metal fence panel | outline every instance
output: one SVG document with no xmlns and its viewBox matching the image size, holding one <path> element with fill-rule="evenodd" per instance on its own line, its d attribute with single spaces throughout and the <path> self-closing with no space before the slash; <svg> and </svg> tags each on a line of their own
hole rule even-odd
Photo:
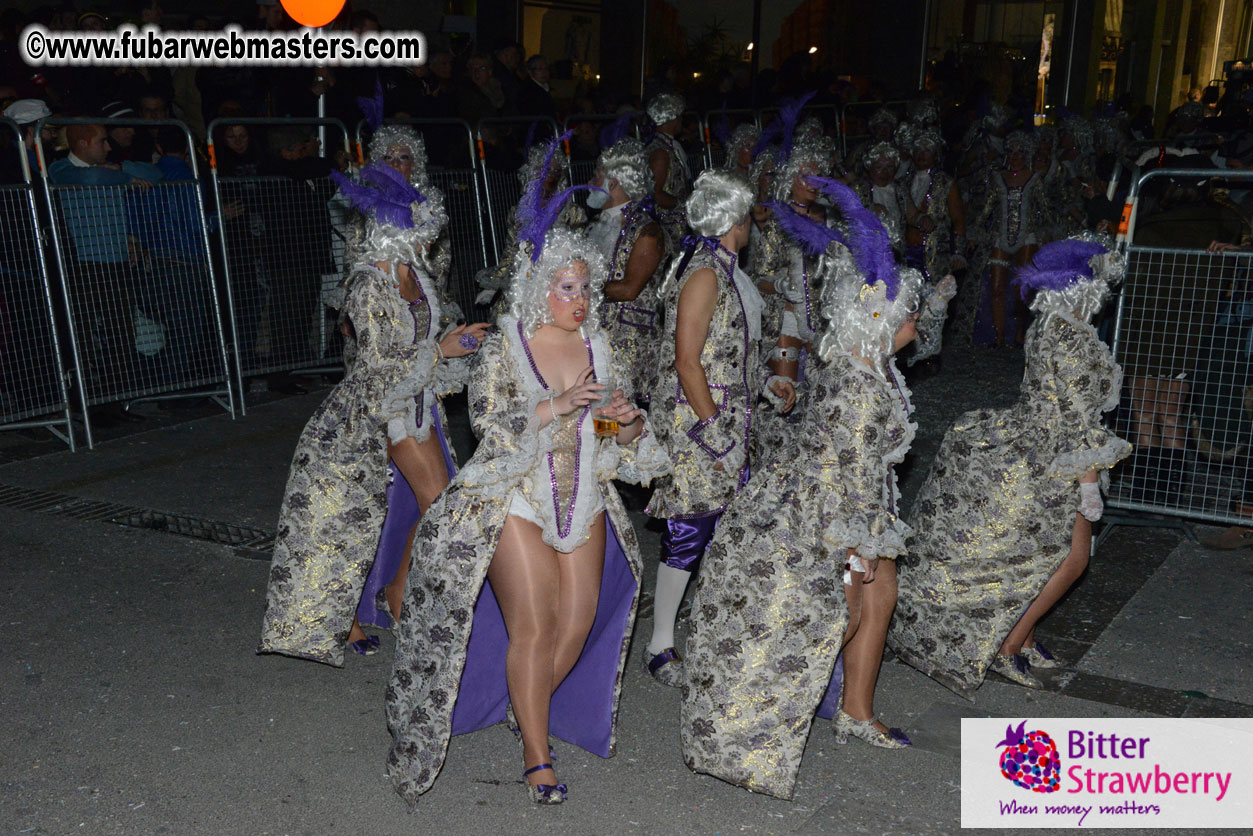
<svg viewBox="0 0 1253 836">
<path fill-rule="evenodd" d="M 284 165 L 278 162 L 278 148 L 270 149 L 272 161 L 236 170 L 222 168 L 213 141 L 220 126 L 242 125 L 250 130 L 251 142 L 264 145 L 264 131 L 298 128 L 327 134 L 326 152 L 350 154 L 348 129 L 337 119 L 294 119 L 226 118 L 213 121 L 209 127 L 214 192 L 217 205 L 229 210 L 220 227 L 220 255 L 230 307 L 232 343 L 242 407 L 249 377 L 279 373 L 330 371 L 342 368 L 343 342 L 336 324 L 337 289 L 344 275 L 350 217 L 347 205 L 335 198 L 335 185 L 325 174 L 330 168 L 324 163 Z"/>
<path fill-rule="evenodd" d="M 4 151 L 14 158 L 13 182 L 0 183 L 0 430 L 24 427 L 46 427 L 75 450 L 64 364 L 61 356 L 48 273 L 42 247 L 35 191 L 18 127 L 6 118 L 3 123 L 9 145 Z"/>
<path fill-rule="evenodd" d="M 234 416 L 234 403 L 227 360 L 226 332 L 220 315 L 204 205 L 204 192 L 192 157 L 191 179 L 119 185 L 53 184 L 46 165 L 42 165 L 57 258 L 89 447 L 93 445 L 89 408 L 100 404 L 212 395 Z M 176 121 L 108 120 L 105 124 L 144 127 L 168 125 L 180 128 L 190 148 L 193 142 L 185 125 Z M 48 120 L 57 123 L 91 124 L 93 120 Z"/>
<path fill-rule="evenodd" d="M 748 109 L 729 109 L 707 112 L 704 116 L 702 132 L 703 131 L 705 168 L 720 168 L 726 163 L 726 151 L 719 136 L 724 129 L 729 134 L 742 124 L 751 124 L 759 130 L 762 124 L 760 112 Z"/>
<path fill-rule="evenodd" d="M 1253 254 L 1211 254 L 1199 251 L 1132 247 L 1128 251 L 1128 272 L 1119 303 L 1115 354 L 1124 371 L 1124 397 L 1111 421 L 1113 430 L 1136 445 L 1136 453 L 1112 473 L 1110 507 L 1167 514 L 1234 524 L 1249 524 L 1253 506 L 1250 490 L 1250 450 L 1253 445 L 1253 292 L 1249 278 Z"/>
<path fill-rule="evenodd" d="M 870 116 L 881 107 L 885 107 L 894 112 L 901 121 L 905 118 L 908 104 L 906 101 L 867 101 L 851 103 L 845 106 L 840 116 L 840 133 L 844 157 L 858 145 L 870 138 L 868 123 Z"/>
</svg>

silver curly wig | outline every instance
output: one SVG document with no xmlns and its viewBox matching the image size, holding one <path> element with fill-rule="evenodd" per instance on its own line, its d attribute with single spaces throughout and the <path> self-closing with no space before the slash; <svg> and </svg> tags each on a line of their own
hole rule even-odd
<svg viewBox="0 0 1253 836">
<path fill-rule="evenodd" d="M 909 120 L 921 128 L 928 128 L 938 126 L 940 122 L 940 115 L 937 103 L 934 99 L 914 99 L 908 103 Z"/>
<path fill-rule="evenodd" d="M 899 119 L 894 112 L 885 107 L 881 107 L 870 116 L 867 125 L 868 130 L 872 131 L 878 124 L 889 124 L 894 131 L 899 121 Z"/>
<path fill-rule="evenodd" d="M 899 283 L 895 300 L 888 301 L 885 283 L 867 284 L 856 266 L 851 252 L 844 248 L 832 247 L 821 257 L 818 268 L 822 277 L 821 312 L 828 324 L 818 343 L 817 353 L 824 362 L 829 362 L 836 354 L 853 353 L 867 360 L 882 361 L 893 353 L 895 337 L 907 317 L 918 310 L 922 285 L 922 274 L 911 268 L 899 268 Z"/>
<path fill-rule="evenodd" d="M 751 150 L 758 140 L 760 133 L 755 124 L 745 123 L 737 126 L 732 132 L 725 149 L 726 155 L 724 167 L 730 169 L 735 168 L 738 164 L 737 160 L 741 152 L 746 149 Z"/>
<path fill-rule="evenodd" d="M 549 288 L 556 272 L 581 261 L 588 266 L 590 274 L 590 299 L 581 331 L 585 337 L 594 333 L 601 327 L 599 317 L 603 299 L 603 287 L 607 273 L 606 258 L 584 233 L 555 225 L 547 234 L 541 256 L 537 262 L 531 262 L 529 246 L 521 247 L 515 259 L 509 284 L 508 299 L 510 312 L 522 325 L 527 337 L 533 336 L 541 325 L 551 322 L 551 314 L 548 301 Z"/>
<path fill-rule="evenodd" d="M 912 146 L 914 139 L 919 132 L 919 128 L 911 123 L 907 122 L 901 122 L 895 129 L 893 135 L 893 143 L 897 149 L 908 151 Z"/>
<path fill-rule="evenodd" d="M 1037 139 L 1034 134 L 1024 131 L 1014 131 L 1006 136 L 1004 146 L 1006 160 L 1015 151 L 1022 151 L 1029 163 L 1034 160 L 1038 146 Z"/>
<path fill-rule="evenodd" d="M 1092 154 L 1094 150 L 1094 135 L 1092 127 L 1086 119 L 1078 116 L 1069 116 L 1062 121 L 1058 130 L 1059 139 L 1064 136 L 1070 136 L 1082 155 Z"/>
<path fill-rule="evenodd" d="M 540 176 L 540 172 L 547 154 L 548 142 L 537 142 L 529 149 L 526 162 L 518 169 L 517 176 L 524 193 L 527 185 Z M 558 147 L 552 158 L 552 165 L 557 167 L 559 174 L 554 194 L 562 191 L 569 186 L 569 179 L 567 157 L 564 148 L 564 143 L 559 143 Z"/>
<path fill-rule="evenodd" d="M 597 160 L 597 168 L 604 172 L 606 178 L 617 180 L 620 186 L 631 200 L 637 200 L 653 193 L 654 189 L 654 177 L 648 163 L 644 145 L 638 140 L 633 138 L 623 138 L 601 152 Z"/>
<path fill-rule="evenodd" d="M 899 152 L 893 144 L 887 141 L 878 141 L 865 152 L 864 158 L 864 164 L 867 169 L 872 166 L 874 162 L 883 159 L 891 159 L 895 161 L 899 160 L 900 156 Z"/>
<path fill-rule="evenodd" d="M 680 118 L 685 108 L 685 101 L 682 96 L 670 93 L 663 93 L 655 96 L 646 104 L 646 114 L 655 124 L 659 126 Z"/>
<path fill-rule="evenodd" d="M 914 136 L 911 150 L 929 150 L 938 156 L 942 153 L 944 146 L 943 138 L 937 130 L 933 128 L 929 128 L 919 132 Z"/>
<path fill-rule="evenodd" d="M 734 172 L 717 169 L 709 169 L 702 172 L 697 178 L 685 204 L 689 225 L 697 235 L 716 238 L 726 234 L 733 227 L 746 219 L 755 201 L 755 191 L 745 177 Z"/>
<path fill-rule="evenodd" d="M 414 165 L 413 171 L 409 179 L 413 185 L 425 188 L 430 183 L 427 169 L 428 159 L 422 137 L 410 127 L 404 125 L 384 124 L 372 135 L 368 147 L 368 153 L 370 161 L 381 161 L 389 150 L 399 147 L 408 148 L 413 157 Z"/>
<path fill-rule="evenodd" d="M 813 138 L 802 138 L 798 136 L 794 143 L 790 157 L 785 164 L 777 170 L 770 189 L 770 197 L 774 200 L 786 203 L 791 197 L 794 179 L 799 175 L 828 176 L 832 162 L 829 155 L 829 149 Z"/>
</svg>

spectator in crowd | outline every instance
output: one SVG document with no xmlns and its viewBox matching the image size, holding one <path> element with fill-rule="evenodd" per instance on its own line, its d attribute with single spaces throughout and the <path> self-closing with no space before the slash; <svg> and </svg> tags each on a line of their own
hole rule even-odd
<svg viewBox="0 0 1253 836">
<path fill-rule="evenodd" d="M 492 57 L 482 53 L 475 53 L 466 64 L 467 78 L 463 84 L 458 98 L 459 116 L 481 133 L 487 165 L 495 169 L 516 169 L 521 163 L 521 157 L 514 145 L 512 134 L 500 125 L 479 126 L 482 119 L 512 115 L 516 98 L 511 101 L 507 99 L 499 81 L 492 73 Z"/>
<path fill-rule="evenodd" d="M 491 64 L 491 71 L 493 77 L 499 85 L 501 90 L 508 101 L 516 101 L 522 89 L 522 80 L 519 76 L 519 71 L 524 53 L 520 45 L 512 41 L 502 39 L 497 41 L 493 53 Z"/>
<path fill-rule="evenodd" d="M 38 177 L 39 167 L 37 155 L 36 144 L 41 138 L 44 143 L 51 143 L 56 135 L 52 128 L 44 127 L 37 136 L 35 128 L 38 121 L 51 115 L 51 111 L 43 100 L 36 99 L 20 99 L 7 106 L 3 111 L 3 116 L 11 120 L 18 125 L 23 145 L 32 175 Z M 4 176 L 0 182 L 7 183 L 21 182 L 22 178 L 21 173 L 11 155 L 6 154 Z M 12 162 L 15 170 L 10 171 L 7 165 Z"/>
<path fill-rule="evenodd" d="M 140 156 L 146 141 L 141 137 L 137 142 L 137 132 L 135 126 L 106 124 L 107 162 L 115 165 L 125 162 L 151 162 L 151 152 L 145 157 Z M 99 110 L 98 115 L 105 120 L 135 119 L 138 117 L 134 109 L 122 101 L 111 101 Z"/>
<path fill-rule="evenodd" d="M 540 55 L 534 55 L 527 60 L 526 67 L 527 80 L 522 82 L 517 100 L 517 107 L 520 114 L 529 115 L 542 115 L 556 119 L 557 109 L 550 91 L 550 71 L 547 59 Z"/>
<path fill-rule="evenodd" d="M 143 253 L 126 223 L 128 187 L 142 191 L 161 179 L 160 171 L 152 164 L 128 161 L 109 165 L 105 126 L 73 124 L 66 131 L 70 154 L 49 166 L 48 177 L 51 185 L 86 187 L 58 192 L 60 207 L 72 249 L 67 269 L 67 284 L 76 289 L 70 299 L 78 343 L 88 369 L 84 382 L 88 399 L 107 399 L 138 384 L 133 317 L 137 266 Z M 119 408 L 103 418 L 116 420 L 126 414 Z"/>
</svg>

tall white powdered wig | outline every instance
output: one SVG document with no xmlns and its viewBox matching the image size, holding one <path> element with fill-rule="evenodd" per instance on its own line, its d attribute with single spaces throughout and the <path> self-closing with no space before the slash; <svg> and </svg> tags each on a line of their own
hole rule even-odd
<svg viewBox="0 0 1253 836">
<path fill-rule="evenodd" d="M 654 178 L 648 163 L 645 147 L 639 140 L 629 137 L 620 139 L 601 152 L 597 160 L 597 167 L 602 170 L 607 178 L 617 180 L 620 186 L 632 201 L 654 194 Z"/>
<path fill-rule="evenodd" d="M 881 160 L 892 160 L 894 163 L 900 161 L 900 154 L 898 150 L 892 143 L 885 141 L 880 141 L 873 144 L 865 153 L 863 160 L 867 169 L 873 166 L 874 163 Z"/>
<path fill-rule="evenodd" d="M 648 102 L 645 109 L 647 115 L 655 125 L 660 126 L 680 118 L 685 108 L 685 101 L 682 96 L 670 93 L 663 93 L 655 96 Z"/>
<path fill-rule="evenodd" d="M 1034 159 L 1038 145 L 1036 137 L 1031 133 L 1024 131 L 1013 131 L 1005 137 L 1004 146 L 1007 161 L 1009 155 L 1017 151 L 1023 153 L 1029 163 Z"/>
<path fill-rule="evenodd" d="M 819 266 L 823 276 L 821 299 L 822 314 L 829 324 L 819 341 L 817 353 L 824 362 L 829 362 L 837 353 L 852 352 L 867 360 L 877 362 L 887 358 L 893 352 L 896 333 L 909 316 L 918 310 L 922 276 L 917 270 L 901 267 L 894 261 L 889 234 L 878 217 L 864 207 L 850 188 L 835 180 L 815 177 L 815 183 L 834 203 L 847 221 L 847 249 L 832 246 L 822 257 Z"/>
<path fill-rule="evenodd" d="M 786 162 L 779 166 L 770 189 L 770 196 L 773 200 L 787 202 L 791 197 L 793 184 L 796 176 L 827 176 L 832 163 L 829 149 L 815 137 L 802 137 L 798 133 Z"/>
<path fill-rule="evenodd" d="M 686 201 L 685 206 L 689 226 L 698 236 L 718 238 L 726 234 L 734 226 L 744 221 L 748 216 L 755 201 L 755 192 L 745 177 L 733 171 L 717 169 L 707 169 L 698 176 Z"/>
<path fill-rule="evenodd" d="M 412 184 L 421 187 L 429 186 L 429 176 L 427 170 L 428 160 L 423 139 L 412 128 L 403 125 L 383 124 L 373 133 L 368 146 L 369 159 L 373 162 L 381 162 L 386 157 L 400 149 L 407 149 L 413 158 L 413 171 L 409 179 Z"/>
<path fill-rule="evenodd" d="M 1085 233 L 1078 236 L 1046 244 L 1039 249 L 1029 264 L 1017 269 L 1013 277 L 1025 301 L 1031 291 L 1036 293 L 1031 309 L 1045 316 L 1055 313 L 1073 314 L 1087 322 L 1103 307 L 1110 295 L 1112 287 L 1122 280 L 1126 267 L 1124 256 L 1116 251 L 1109 237 L 1091 233 Z"/>
<path fill-rule="evenodd" d="M 524 190 L 543 173 L 545 180 L 553 165 L 557 166 L 557 181 L 553 192 L 564 190 L 569 184 L 568 168 L 563 138 L 532 145 L 527 152 L 527 159 L 517 172 L 519 182 Z"/>
<path fill-rule="evenodd" d="M 724 167 L 730 169 L 736 168 L 739 164 L 739 156 L 745 150 L 751 151 L 757 140 L 760 133 L 755 124 L 745 123 L 736 126 L 726 137 L 722 139 L 726 155 Z"/>
</svg>

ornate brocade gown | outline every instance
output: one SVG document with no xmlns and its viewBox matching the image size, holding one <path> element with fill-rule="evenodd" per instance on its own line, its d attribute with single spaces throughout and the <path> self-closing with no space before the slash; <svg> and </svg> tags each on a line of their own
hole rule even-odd
<svg viewBox="0 0 1253 836">
<path fill-rule="evenodd" d="M 916 532 L 908 555 L 898 560 L 899 598 L 887 642 L 904 661 L 968 698 L 979 687 L 1001 643 L 1070 551 L 1072 531 L 1080 498 L 1078 478 L 1089 471 L 1100 471 L 1103 489 L 1108 483 L 1108 470 L 1130 453 L 1131 445 L 1104 428 L 1100 415 L 1118 405 L 1122 372 L 1092 326 L 1063 313 L 1039 318 L 1026 335 L 1027 364 L 1019 400 L 1012 408 L 968 412 L 950 429 L 911 510 L 910 522 Z"/>
<path fill-rule="evenodd" d="M 508 699 L 505 666 L 508 633 L 486 574 L 508 515 L 520 516 L 539 525 L 546 543 L 566 553 L 588 540 L 592 523 L 603 509 L 606 521 L 605 561 L 595 619 L 580 659 L 551 699 L 550 733 L 605 758 L 613 754 L 618 696 L 637 603 L 642 566 L 637 537 L 611 480 L 645 484 L 669 470 L 669 461 L 645 422 L 645 434 L 628 446 L 595 436 L 589 408 L 538 429 L 536 408 L 550 393 L 531 357 L 517 319 L 504 317 L 478 350 L 467 397 L 479 447 L 421 521 L 414 546 L 415 561 L 411 569 L 391 680 L 386 695 L 386 717 L 393 740 L 386 767 L 396 791 L 413 806 L 441 771 L 451 735 L 471 732 L 504 721 Z M 614 368 L 611 349 L 599 333 L 585 341 L 592 367 L 601 370 Z"/>
<path fill-rule="evenodd" d="M 349 285 L 344 311 L 355 327 L 357 353 L 346 375 L 310 418 L 298 441 L 282 504 L 267 593 L 267 605 L 258 652 L 278 652 L 342 667 L 344 647 L 376 552 L 386 508 L 388 441 L 418 434 L 418 401 L 427 392 L 432 398 L 462 389 L 469 365 L 462 359 L 440 360 L 430 333 L 430 311 L 422 304 L 405 302 L 392 278 L 371 265 L 359 269 Z"/>
<path fill-rule="evenodd" d="M 860 555 L 893 558 L 903 553 L 910 530 L 898 516 L 899 495 L 893 466 L 904 459 L 916 429 L 909 419 L 907 391 L 892 363 L 884 376 L 850 355 L 838 355 L 830 365 L 816 365 L 812 374 L 811 397 L 790 455 L 771 457 L 726 511 L 706 553 L 693 608 L 693 631 L 688 641 L 681 732 L 685 760 L 690 767 L 754 791 L 790 799 L 815 712 L 831 717 L 840 688 L 833 675 L 849 617 L 842 580 L 850 547 Z"/>
</svg>

